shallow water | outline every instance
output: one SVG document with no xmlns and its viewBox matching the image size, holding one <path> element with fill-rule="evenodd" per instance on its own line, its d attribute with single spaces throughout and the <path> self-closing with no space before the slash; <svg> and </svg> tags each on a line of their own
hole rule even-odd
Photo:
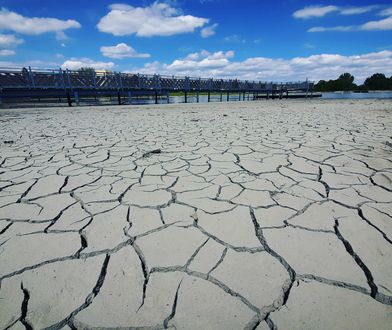
<svg viewBox="0 0 392 330">
<path fill-rule="evenodd" d="M 322 98 L 325 99 L 392 99 L 392 91 L 376 91 L 374 92 L 363 93 L 343 92 L 332 92 L 322 93 Z"/>
</svg>

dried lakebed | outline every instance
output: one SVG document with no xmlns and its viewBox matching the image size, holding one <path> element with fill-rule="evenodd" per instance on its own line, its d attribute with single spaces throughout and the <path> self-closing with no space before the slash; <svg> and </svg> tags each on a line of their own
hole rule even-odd
<svg viewBox="0 0 392 330">
<path fill-rule="evenodd" d="M 0 110 L 0 329 L 89 329 L 93 328 L 146 329 L 390 329 L 392 316 L 392 101 L 344 101 L 309 100 L 305 101 L 272 101 L 150 106 Z"/>
</svg>

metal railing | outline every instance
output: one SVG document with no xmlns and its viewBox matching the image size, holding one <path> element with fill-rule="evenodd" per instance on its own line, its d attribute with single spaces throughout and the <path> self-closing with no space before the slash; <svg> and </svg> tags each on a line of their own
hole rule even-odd
<svg viewBox="0 0 392 330">
<path fill-rule="evenodd" d="M 308 91 L 313 89 L 314 83 L 309 81 L 276 83 L 272 82 L 253 81 L 232 79 L 199 78 L 158 75 L 138 74 L 114 72 L 88 72 L 71 70 L 55 69 L 33 69 L 29 68 L 0 68 L 0 89 L 48 89 L 81 90 L 85 89 L 102 90 L 115 90 L 119 91 L 134 90 L 169 91 L 240 91 L 248 92 L 277 91 Z"/>
</svg>

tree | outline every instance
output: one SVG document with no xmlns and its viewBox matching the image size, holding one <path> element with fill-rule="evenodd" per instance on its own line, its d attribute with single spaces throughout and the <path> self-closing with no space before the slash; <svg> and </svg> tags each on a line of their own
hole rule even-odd
<svg viewBox="0 0 392 330">
<path fill-rule="evenodd" d="M 91 67 L 81 67 L 81 68 L 77 70 L 80 73 L 86 75 L 94 75 L 95 73 L 95 69 Z"/>
<path fill-rule="evenodd" d="M 340 75 L 338 79 L 345 82 L 352 84 L 354 81 L 354 76 L 349 73 L 345 73 L 341 75 Z"/>
<path fill-rule="evenodd" d="M 357 85 L 353 83 L 355 78 L 354 77 L 354 76 L 349 73 L 345 73 L 341 75 L 340 75 L 338 79 L 334 80 L 324 81 L 326 80 L 320 80 L 315 86 L 315 90 L 318 91 L 322 92 L 333 91 L 349 91 L 357 89 Z"/>
<path fill-rule="evenodd" d="M 378 73 L 376 73 L 369 77 L 365 80 L 364 85 L 370 90 L 387 90 L 392 89 L 392 79 L 391 78 L 387 78 L 384 74 Z"/>
</svg>

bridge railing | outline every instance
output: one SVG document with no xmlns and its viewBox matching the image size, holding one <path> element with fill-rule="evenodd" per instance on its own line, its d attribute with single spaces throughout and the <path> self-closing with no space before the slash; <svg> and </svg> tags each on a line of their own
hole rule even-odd
<svg viewBox="0 0 392 330">
<path fill-rule="evenodd" d="M 279 83 L 230 79 L 223 79 L 203 78 L 140 74 L 109 72 L 92 72 L 57 69 L 44 69 L 34 70 L 30 68 L 0 68 L 0 88 L 49 89 L 94 89 L 133 90 L 200 91 L 255 91 L 308 90 L 313 88 L 314 83 L 308 81 Z"/>
</svg>

